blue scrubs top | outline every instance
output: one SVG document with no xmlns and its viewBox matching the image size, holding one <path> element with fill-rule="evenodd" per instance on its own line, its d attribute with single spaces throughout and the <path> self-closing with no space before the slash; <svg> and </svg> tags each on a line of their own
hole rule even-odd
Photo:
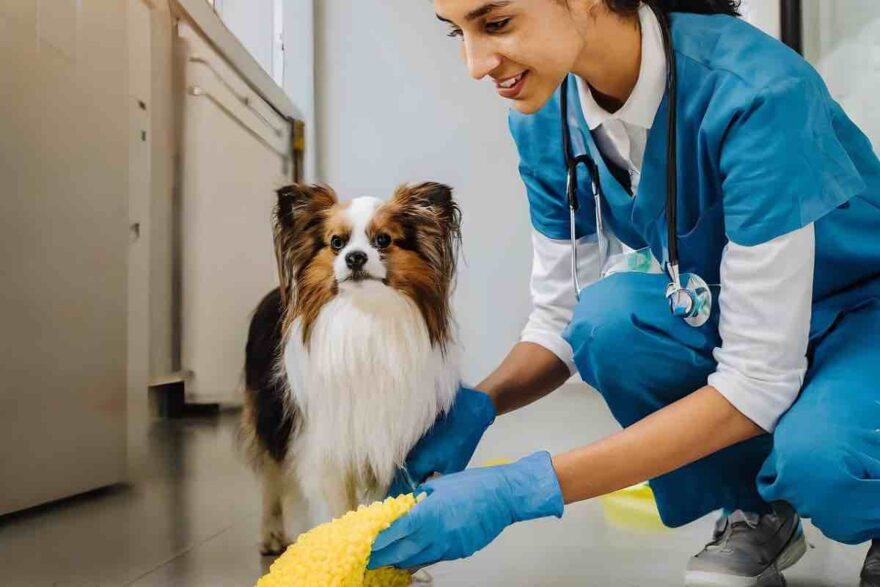
<svg viewBox="0 0 880 587">
<path fill-rule="evenodd" d="M 880 162 L 869 141 L 833 99 L 819 74 L 795 52 L 743 21 L 730 16 L 675 13 L 670 18 L 678 75 L 678 239 L 681 272 L 697 273 L 709 283 L 718 283 L 722 251 L 728 240 L 746 246 L 760 244 L 815 222 L 816 250 L 811 337 L 829 328 L 840 313 L 880 293 Z M 666 241 L 665 182 L 668 98 L 664 98 L 649 133 L 638 193 L 632 198 L 609 171 L 594 142 L 580 107 L 575 82 L 569 81 L 569 117 L 575 155 L 588 149 L 599 166 L 605 222 L 622 242 L 635 249 L 648 246 L 662 263 Z M 541 110 L 530 116 L 511 111 L 509 125 L 520 155 L 520 172 L 527 189 L 532 225 L 550 239 L 569 239 L 569 212 L 564 192 L 566 178 L 560 122 L 559 92 Z M 577 237 L 595 234 L 594 208 L 585 168 L 579 166 Z"/>
</svg>

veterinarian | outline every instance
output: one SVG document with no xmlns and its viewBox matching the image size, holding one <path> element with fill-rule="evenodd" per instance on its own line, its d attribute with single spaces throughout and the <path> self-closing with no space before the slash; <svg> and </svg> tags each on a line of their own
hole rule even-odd
<svg viewBox="0 0 880 587">
<path fill-rule="evenodd" d="M 444 475 L 421 486 L 430 496 L 376 540 L 370 565 L 408 568 L 473 555 L 512 523 L 563 514 L 565 504 L 592 498 L 650 479 L 663 521 L 674 528 L 720 508 L 724 512 L 710 543 L 687 563 L 687 585 L 782 585 L 779 572 L 799 559 L 806 547 L 799 516 L 809 517 L 826 536 L 849 545 L 874 540 L 862 573 L 862 586 L 880 586 L 880 230 L 880 163 L 868 140 L 839 107 L 814 69 L 795 53 L 738 18 L 733 0 L 434 0 L 434 9 L 460 43 L 470 76 L 495 80 L 499 95 L 511 101 L 510 130 L 518 148 L 533 228 L 533 311 L 521 339 L 498 368 L 474 389 L 461 388 L 453 407 L 413 450 L 392 492 L 409 491 L 435 471 Z M 624 430 L 602 440 L 555 456 L 540 451 L 513 464 L 462 471 L 494 418 L 534 402 L 562 385 L 574 371 L 601 393 Z"/>
</svg>

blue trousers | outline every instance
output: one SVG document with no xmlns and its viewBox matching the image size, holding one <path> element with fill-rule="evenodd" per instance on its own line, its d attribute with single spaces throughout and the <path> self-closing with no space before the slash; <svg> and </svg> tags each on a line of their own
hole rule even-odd
<svg viewBox="0 0 880 587">
<path fill-rule="evenodd" d="M 808 371 L 798 399 L 780 421 L 774 433 L 742 442 L 651 481 L 662 519 L 668 526 L 680 526 L 719 508 L 767 511 L 767 502 L 785 500 L 833 540 L 853 544 L 880 537 L 880 298 L 861 300 L 811 336 Z M 602 394 L 615 418 L 626 427 L 703 386 L 716 366 L 711 351 L 720 344 L 717 304 L 710 322 L 698 329 L 671 315 L 663 295 L 668 280 L 665 275 L 619 272 L 584 289 L 565 337 L 573 348 L 575 361 L 582 378 Z"/>
</svg>

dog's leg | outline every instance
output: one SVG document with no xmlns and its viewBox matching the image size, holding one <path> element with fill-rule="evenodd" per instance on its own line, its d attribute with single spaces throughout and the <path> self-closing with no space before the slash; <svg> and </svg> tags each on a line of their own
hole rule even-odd
<svg viewBox="0 0 880 587">
<path fill-rule="evenodd" d="M 267 462 L 262 471 L 263 495 L 263 508 L 260 552 L 264 555 L 277 555 L 283 552 L 290 543 L 284 528 L 284 512 L 283 501 L 285 484 L 281 468 L 278 463 L 268 458 Z"/>
<path fill-rule="evenodd" d="M 392 480 L 397 470 L 395 465 L 391 464 L 384 469 L 382 475 L 377 475 L 376 471 L 371 467 L 366 467 L 363 472 L 360 478 L 358 496 L 359 504 L 368 504 L 382 500 L 386 497 Z"/>
<path fill-rule="evenodd" d="M 356 509 L 358 504 L 356 488 L 353 479 L 349 476 L 337 472 L 334 474 L 326 474 L 323 484 L 323 493 L 331 518 L 337 518 L 352 510 Z"/>
<path fill-rule="evenodd" d="M 302 487 L 298 480 L 292 476 L 285 479 L 284 505 L 285 525 L 289 532 L 289 536 L 295 541 L 299 534 L 306 532 L 316 525 L 316 521 L 313 516 L 309 502 L 306 498 Z"/>
</svg>

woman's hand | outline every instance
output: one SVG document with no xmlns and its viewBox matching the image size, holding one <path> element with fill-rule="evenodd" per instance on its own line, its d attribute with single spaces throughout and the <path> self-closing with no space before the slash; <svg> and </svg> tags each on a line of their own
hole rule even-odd
<svg viewBox="0 0 880 587">
<path fill-rule="evenodd" d="M 389 495 L 395 496 L 414 491 L 414 486 L 422 483 L 433 473 L 447 474 L 461 471 L 466 467 L 486 429 L 494 422 L 496 411 L 492 400 L 487 394 L 463 386 L 458 392 L 453 405 L 447 413 L 439 418 L 408 455 L 404 470 L 398 472 L 389 490 Z"/>
<path fill-rule="evenodd" d="M 499 535 L 505 527 L 516 522 L 549 516 L 561 517 L 563 510 L 563 499 L 549 453 L 539 452 L 512 464 L 493 467 L 477 468 L 435 479 L 418 488 L 428 493 L 428 497 L 376 538 L 368 568 L 373 569 L 388 566 L 409 569 L 444 560 L 453 560 L 470 556 L 487 545 Z"/>
</svg>

